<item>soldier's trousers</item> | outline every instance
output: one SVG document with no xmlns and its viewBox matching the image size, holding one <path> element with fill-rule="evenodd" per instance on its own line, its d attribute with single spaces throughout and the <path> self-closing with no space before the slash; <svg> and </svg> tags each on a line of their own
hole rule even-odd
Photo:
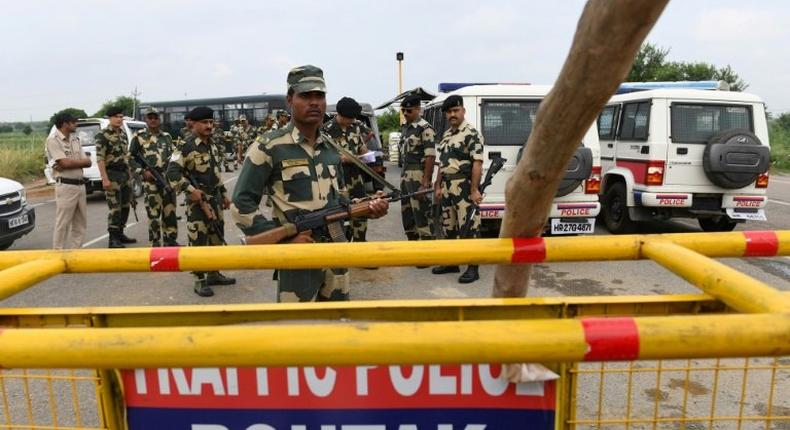
<svg viewBox="0 0 790 430">
<path fill-rule="evenodd" d="M 120 174 L 116 172 L 108 171 L 108 175 L 111 183 L 111 190 L 105 192 L 106 199 L 108 206 L 108 231 L 112 233 L 117 232 L 123 232 L 128 220 L 132 195 L 131 185 L 129 176 L 126 173 Z"/>
<path fill-rule="evenodd" d="M 222 241 L 219 235 L 211 228 L 208 218 L 199 205 L 188 201 L 187 208 L 187 234 L 189 246 L 222 246 Z M 222 208 L 218 207 L 214 210 L 218 218 L 218 225 L 224 238 L 224 224 Z M 192 272 L 199 280 L 205 276 L 205 272 Z"/>
<path fill-rule="evenodd" d="M 443 226 L 445 233 L 445 238 L 450 239 L 459 238 L 462 229 L 466 222 L 468 217 L 472 210 L 473 204 L 470 199 L 471 189 L 471 181 L 467 178 L 459 179 L 444 179 L 441 184 L 442 198 L 441 197 Z M 479 211 L 477 211 L 469 230 L 464 238 L 474 238 L 479 236 L 480 216 Z"/>
<path fill-rule="evenodd" d="M 363 175 L 357 171 L 349 178 L 350 181 L 346 183 L 349 188 L 349 193 L 351 198 L 365 198 L 367 195 L 365 191 L 365 184 Z M 365 242 L 368 223 L 368 218 L 355 218 L 350 221 L 351 233 L 351 238 L 353 242 Z"/>
<path fill-rule="evenodd" d="M 150 243 L 154 246 L 160 246 L 163 238 L 165 243 L 176 241 L 178 230 L 177 226 L 176 203 L 175 192 L 167 193 L 159 188 L 155 183 L 145 181 L 144 184 L 146 210 L 149 221 L 149 226 L 148 230 Z"/>
<path fill-rule="evenodd" d="M 350 298 L 348 273 L 347 269 L 309 269 L 305 270 L 277 270 L 277 302 L 348 301 Z"/>
<path fill-rule="evenodd" d="M 431 221 L 431 202 L 428 195 L 425 195 L 423 200 L 414 197 L 401 202 L 401 208 L 402 222 L 406 236 L 410 240 L 428 240 L 433 239 L 430 223 Z M 423 169 L 404 169 L 401 176 L 401 191 L 405 194 L 415 193 L 420 189 L 423 173 Z"/>
</svg>

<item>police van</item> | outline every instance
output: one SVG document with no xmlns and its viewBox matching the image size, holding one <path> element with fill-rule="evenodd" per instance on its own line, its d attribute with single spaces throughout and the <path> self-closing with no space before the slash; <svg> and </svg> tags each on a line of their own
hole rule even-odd
<svg viewBox="0 0 790 430">
<path fill-rule="evenodd" d="M 550 91 L 551 86 L 522 84 L 440 84 L 440 94 L 425 106 L 423 117 L 436 129 L 437 145 L 448 126 L 441 111 L 442 102 L 450 95 L 462 96 L 466 114 L 466 121 L 484 136 L 484 154 L 483 177 L 487 171 L 492 159 L 504 157 L 507 161 L 486 190 L 480 209 L 482 232 L 498 233 L 505 209 L 505 185 L 514 171 L 520 154 L 532 130 L 540 103 Z M 600 182 L 600 151 L 597 132 L 593 126 L 586 132 L 566 170 L 566 174 L 557 191 L 551 207 L 547 229 L 551 234 L 593 234 L 596 218 L 600 210 L 599 196 Z"/>
<path fill-rule="evenodd" d="M 83 176 L 86 180 L 86 191 L 89 195 L 94 191 L 103 191 L 101 176 L 99 172 L 96 156 L 95 138 L 99 131 L 109 126 L 109 120 L 106 118 L 88 118 L 86 119 L 78 119 L 76 133 L 81 143 L 83 150 L 91 157 L 91 166 L 83 169 Z M 126 133 L 130 143 L 133 135 L 137 132 L 146 128 L 145 122 L 135 120 L 125 116 L 122 128 Z M 45 152 L 47 161 L 44 173 L 49 184 L 55 183 L 52 173 L 52 167 L 54 163 L 47 152 L 45 143 Z M 143 192 L 142 179 L 137 175 L 133 175 L 132 182 L 132 190 L 135 198 L 141 196 Z M 53 136 L 57 130 L 54 125 L 50 130 L 49 137 Z"/>
<path fill-rule="evenodd" d="M 602 110 L 597 121 L 603 171 L 602 191 L 603 221 L 612 233 L 629 233 L 638 221 L 696 218 L 703 231 L 731 231 L 738 223 L 750 220 L 765 220 L 764 208 L 767 202 L 768 171 L 770 164 L 770 149 L 764 103 L 756 95 L 728 91 L 729 87 L 724 82 L 702 82 L 646 83 L 625 83 Z"/>
</svg>

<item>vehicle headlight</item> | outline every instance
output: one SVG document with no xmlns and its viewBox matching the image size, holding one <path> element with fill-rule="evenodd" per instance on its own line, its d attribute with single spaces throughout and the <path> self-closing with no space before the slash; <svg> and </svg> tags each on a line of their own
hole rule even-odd
<svg viewBox="0 0 790 430">
<path fill-rule="evenodd" d="M 24 188 L 20 191 L 20 199 L 21 205 L 25 205 L 26 201 L 26 192 Z"/>
</svg>

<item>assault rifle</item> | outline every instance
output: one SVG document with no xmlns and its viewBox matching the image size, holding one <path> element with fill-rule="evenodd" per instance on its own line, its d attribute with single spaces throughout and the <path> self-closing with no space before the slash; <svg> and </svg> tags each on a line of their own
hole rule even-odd
<svg viewBox="0 0 790 430">
<path fill-rule="evenodd" d="M 479 191 L 482 195 L 487 187 L 491 184 L 493 178 L 502 167 L 507 160 L 501 157 L 498 157 L 493 159 L 484 179 L 479 187 Z M 462 238 L 466 238 L 473 223 L 474 218 L 479 211 L 479 205 L 473 202 L 467 214 L 466 221 L 460 232 L 459 237 Z"/>
<path fill-rule="evenodd" d="M 201 201 L 199 203 L 201 209 L 204 213 L 208 221 L 210 231 L 211 231 L 219 237 L 223 245 L 227 245 L 224 236 L 224 227 L 220 222 L 217 215 L 219 209 L 216 204 L 214 196 L 208 196 L 201 188 L 199 183 L 195 179 L 192 174 L 183 169 L 183 174 L 192 186 L 200 190 L 202 195 Z"/>
<path fill-rule="evenodd" d="M 287 211 L 286 216 L 288 223 L 255 235 L 243 237 L 241 243 L 249 245 L 274 244 L 297 235 L 305 231 L 315 231 L 324 232 L 329 236 L 334 237 L 342 234 L 342 227 L 338 232 L 338 228 L 345 219 L 364 217 L 368 216 L 370 212 L 368 204 L 371 199 L 380 198 L 389 202 L 408 199 L 415 196 L 426 194 L 434 191 L 430 189 L 407 194 L 401 194 L 398 190 L 380 197 L 373 196 L 352 204 L 343 204 L 315 211 L 299 210 Z"/>
<path fill-rule="evenodd" d="M 173 192 L 173 190 L 169 183 L 163 176 L 161 172 L 152 165 L 149 161 L 145 159 L 141 152 L 135 152 L 133 155 L 134 159 L 143 166 L 143 168 L 151 173 L 157 186 L 164 191 L 169 194 Z"/>
</svg>

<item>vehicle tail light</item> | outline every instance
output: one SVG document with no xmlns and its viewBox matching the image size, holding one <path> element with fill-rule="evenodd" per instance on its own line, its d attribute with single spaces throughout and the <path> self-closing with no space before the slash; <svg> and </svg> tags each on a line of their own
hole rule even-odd
<svg viewBox="0 0 790 430">
<path fill-rule="evenodd" d="M 652 160 L 648 162 L 647 166 L 646 179 L 646 185 L 663 185 L 664 168 L 665 166 L 664 161 L 658 161 Z"/>
<path fill-rule="evenodd" d="M 590 175 L 585 182 L 585 194 L 597 194 L 600 192 L 601 182 L 601 166 L 593 166 Z"/>
<path fill-rule="evenodd" d="M 767 188 L 768 186 L 769 180 L 769 176 L 768 171 L 764 173 L 760 174 L 757 179 L 755 184 L 756 188 Z"/>
</svg>

